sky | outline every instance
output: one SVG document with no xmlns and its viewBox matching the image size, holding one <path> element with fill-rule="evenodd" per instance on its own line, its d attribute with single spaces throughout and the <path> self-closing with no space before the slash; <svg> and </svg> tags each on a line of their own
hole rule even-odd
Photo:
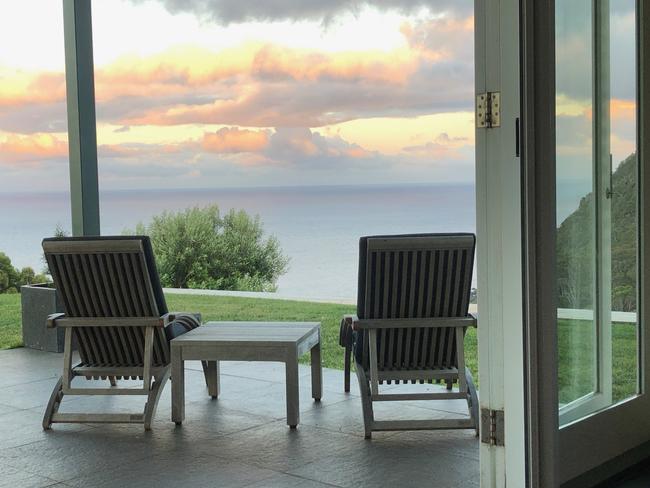
<svg viewBox="0 0 650 488">
<path fill-rule="evenodd" d="M 289 0 L 92 0 L 99 172 L 101 189 L 168 188 L 171 180 L 176 187 L 188 188 L 383 183 L 474 182 L 473 95 L 474 91 L 473 8 L 472 0 Z M 60 0 L 21 0 L 4 9 L 0 22 L 0 44 L 8 47 L 0 52 L 0 191 L 67 189 L 68 176 L 62 7 Z M 558 179 L 573 187 L 576 201 L 590 189 L 592 145 L 591 0 L 557 1 L 557 69 Z M 635 150 L 634 0 L 611 1 L 611 146 L 615 165 Z"/>
<path fill-rule="evenodd" d="M 361 0 L 272 0 L 261 2 L 234 0 L 92 0 L 99 173 L 101 189 L 221 187 L 418 182 L 474 182 L 473 83 L 473 2 L 466 0 L 375 0 L 370 4 Z M 68 183 L 62 2 L 50 0 L 25 0 L 12 3 L 0 19 L 0 44 L 13 48 L 0 50 L 0 171 L 3 191 L 66 189 Z"/>
<path fill-rule="evenodd" d="M 558 195 L 557 218 L 559 223 L 577 208 L 582 198 L 593 189 L 594 182 L 593 157 L 594 136 L 594 88 L 592 0 L 565 0 L 556 3 L 556 80 L 557 100 L 556 105 L 557 119 L 557 189 Z M 636 151 L 636 82 L 635 61 L 636 53 L 635 0 L 616 0 L 609 3 L 609 59 L 610 116 L 609 123 L 611 128 L 609 140 L 613 171 L 626 158 Z"/>
</svg>

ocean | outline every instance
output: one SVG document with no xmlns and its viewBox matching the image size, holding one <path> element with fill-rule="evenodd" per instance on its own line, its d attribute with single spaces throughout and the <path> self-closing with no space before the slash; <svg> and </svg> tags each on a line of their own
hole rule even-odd
<svg viewBox="0 0 650 488">
<path fill-rule="evenodd" d="M 164 211 L 176 211 L 189 207 L 217 204 L 223 212 L 231 208 L 242 209 L 261 217 L 266 233 L 277 237 L 285 254 L 290 257 L 289 271 L 278 280 L 278 292 L 288 296 L 309 298 L 355 300 L 356 294 L 358 239 L 364 235 L 432 232 L 475 232 L 475 197 L 473 184 L 414 184 L 409 185 L 335 186 L 181 190 L 103 191 L 100 196 L 101 228 L 104 235 L 117 234 Z M 43 237 L 52 235 L 57 225 L 70 230 L 69 194 L 61 193 L 0 193 L 0 251 L 8 255 L 16 267 L 30 266 L 37 270 L 42 270 L 40 243 Z"/>
</svg>

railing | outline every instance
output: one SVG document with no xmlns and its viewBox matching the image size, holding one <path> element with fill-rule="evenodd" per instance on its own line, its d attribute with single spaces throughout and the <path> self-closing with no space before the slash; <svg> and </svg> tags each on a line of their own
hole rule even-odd
<svg viewBox="0 0 650 488">
<path fill-rule="evenodd" d="M 594 320 L 594 310 L 578 309 L 573 309 L 559 308 L 557 311 L 557 318 L 562 319 L 589 320 Z M 612 323 L 637 323 L 637 316 L 636 312 L 631 312 L 611 311 L 611 319 Z"/>
</svg>

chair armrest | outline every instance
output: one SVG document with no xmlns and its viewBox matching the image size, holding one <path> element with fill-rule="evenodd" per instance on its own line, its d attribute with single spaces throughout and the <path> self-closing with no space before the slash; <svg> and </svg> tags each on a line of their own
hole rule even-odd
<svg viewBox="0 0 650 488">
<path fill-rule="evenodd" d="M 467 328 L 465 327 L 475 326 L 476 322 L 473 317 L 439 317 L 434 318 L 412 318 L 390 319 L 357 319 L 355 330 L 395 328 L 406 328 L 459 327 Z"/>
<path fill-rule="evenodd" d="M 52 316 L 48 317 L 47 323 L 48 327 L 163 327 L 163 320 L 159 317 L 67 317 L 63 314 L 55 314 Z M 54 325 L 50 325 L 51 321 Z"/>
<path fill-rule="evenodd" d="M 56 321 L 65 317 L 65 313 L 54 313 L 56 314 L 51 314 L 47 316 L 46 323 L 46 327 L 49 328 L 55 328 L 56 326 Z"/>
<path fill-rule="evenodd" d="M 478 312 L 474 313 L 468 313 L 468 316 L 472 318 L 474 322 L 472 326 L 475 328 L 479 327 L 478 326 Z"/>
</svg>

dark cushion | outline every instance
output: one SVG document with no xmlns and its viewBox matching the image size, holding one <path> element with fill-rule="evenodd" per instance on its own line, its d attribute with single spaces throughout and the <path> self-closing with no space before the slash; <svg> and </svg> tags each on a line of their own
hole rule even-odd
<svg viewBox="0 0 650 488">
<path fill-rule="evenodd" d="M 195 316 L 191 314 L 177 314 L 172 322 L 165 327 L 165 334 L 168 341 L 180 336 L 200 326 L 200 320 Z"/>
<path fill-rule="evenodd" d="M 65 237 L 61 238 L 57 237 L 44 239 L 43 242 L 50 241 L 60 241 L 64 240 L 71 241 L 99 241 L 136 240 L 141 241 L 152 287 L 156 303 L 158 310 L 161 315 L 168 313 L 167 307 L 160 281 L 151 242 L 149 236 L 85 236 L 81 237 Z"/>
</svg>

